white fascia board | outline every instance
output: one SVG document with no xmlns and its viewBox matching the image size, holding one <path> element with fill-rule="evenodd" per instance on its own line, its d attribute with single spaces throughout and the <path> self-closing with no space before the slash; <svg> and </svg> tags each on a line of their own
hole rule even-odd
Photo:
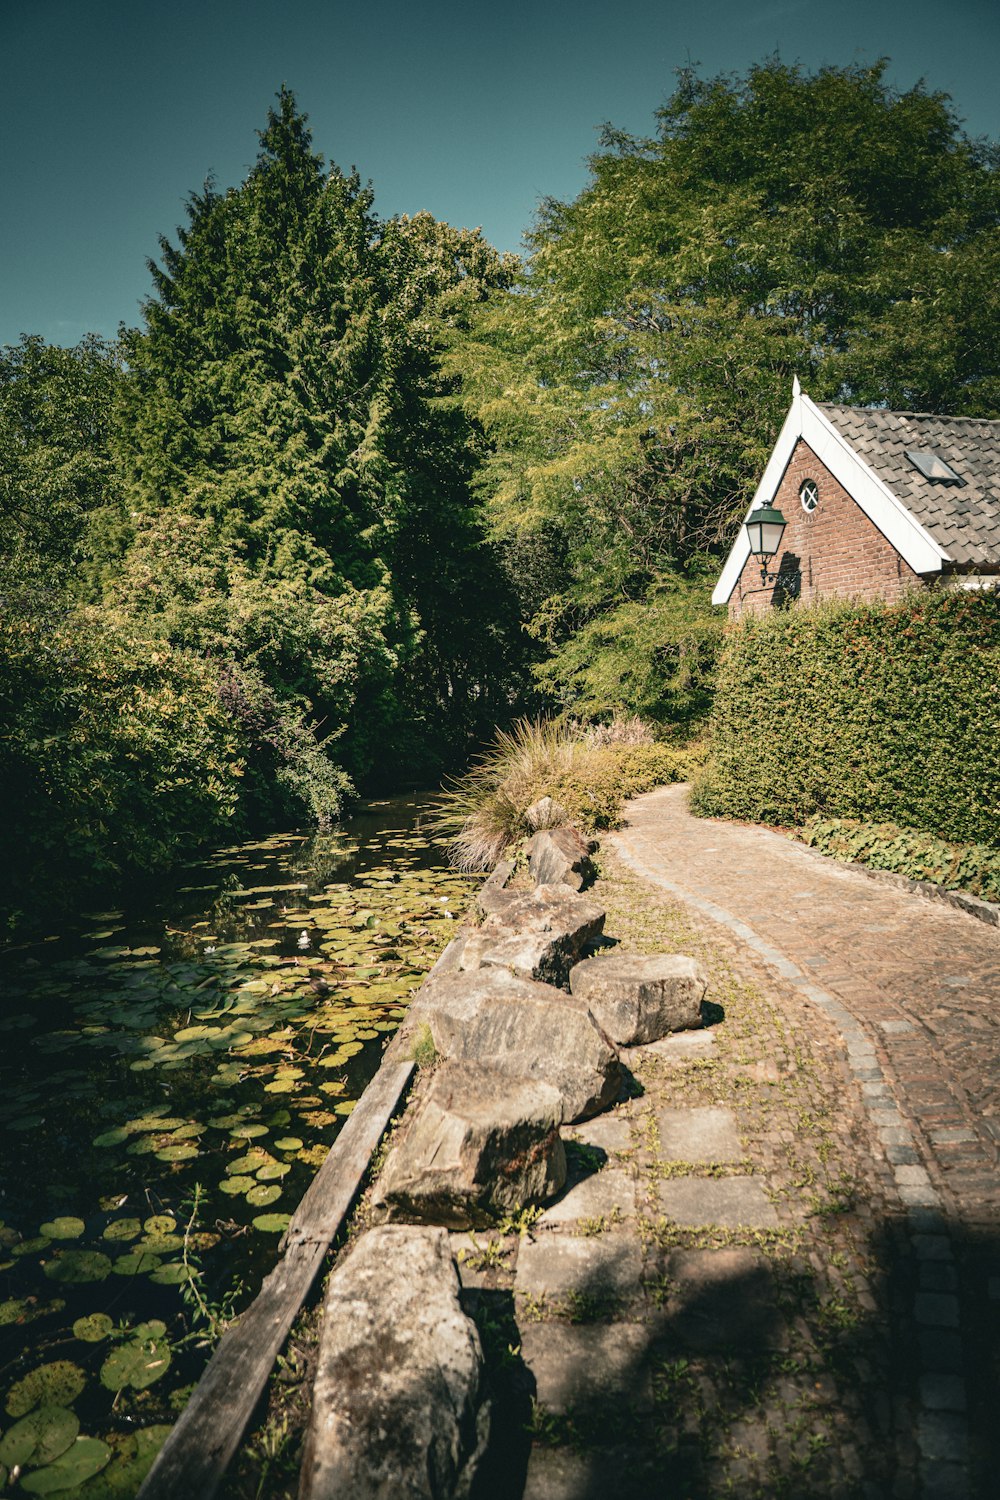
<svg viewBox="0 0 1000 1500">
<path fill-rule="evenodd" d="M 939 572 L 949 557 L 809 398 L 801 392 L 796 379 L 792 404 L 745 518 L 759 505 L 773 501 L 798 440 L 802 439 L 917 574 Z M 750 554 L 749 538 L 742 525 L 711 597 L 714 605 L 727 605 Z"/>
<path fill-rule="evenodd" d="M 793 399 L 763 475 L 744 519 L 744 523 L 758 504 L 770 501 L 776 493 L 801 433 L 803 399 L 796 379 L 793 388 Z M 712 595 L 712 604 L 727 605 L 750 555 L 749 539 L 743 523 L 740 529 Z"/>
</svg>

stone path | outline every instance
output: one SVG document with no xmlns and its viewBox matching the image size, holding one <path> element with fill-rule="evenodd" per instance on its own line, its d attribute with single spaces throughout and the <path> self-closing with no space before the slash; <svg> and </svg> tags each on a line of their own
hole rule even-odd
<svg viewBox="0 0 1000 1500">
<path fill-rule="evenodd" d="M 922 1408 L 910 1378 L 916 1354 L 892 1309 L 916 1294 L 904 1260 L 908 1233 L 891 1164 L 872 1155 L 864 1096 L 833 1022 L 741 944 L 701 922 L 602 851 L 602 873 L 593 894 L 608 908 L 607 931 L 627 952 L 690 952 L 710 972 L 710 1027 L 626 1052 L 632 1082 L 614 1109 L 568 1131 L 571 1177 L 567 1190 L 543 1214 L 504 1226 L 510 1233 L 453 1237 L 469 1308 L 478 1319 L 497 1384 L 496 1420 L 508 1435 L 493 1445 L 496 1467 L 481 1493 L 527 1500 L 584 1500 L 593 1497 L 831 1496 L 888 1497 L 966 1493 L 966 1465 L 937 1455 L 943 1443 L 927 1431 L 928 1454 L 918 1446 Z"/>
<path fill-rule="evenodd" d="M 895 1301 L 890 1337 L 898 1342 L 915 1332 L 913 1379 L 895 1398 L 912 1400 L 918 1491 L 926 1495 L 995 1493 L 982 1474 L 995 1474 L 1000 1308 L 1000 1174 L 997 1170 L 1000 1113 L 1000 931 L 942 905 L 873 881 L 764 829 L 691 818 L 683 789 L 675 787 L 637 800 L 628 810 L 628 827 L 609 841 L 634 871 L 755 955 L 779 982 L 813 1008 L 805 1030 L 832 1023 L 863 1104 L 859 1124 L 872 1164 L 892 1173 L 884 1223 L 904 1222 L 909 1243 L 889 1257 L 887 1274 L 910 1289 Z M 684 1214 L 687 1197 L 668 1205 Z"/>
</svg>

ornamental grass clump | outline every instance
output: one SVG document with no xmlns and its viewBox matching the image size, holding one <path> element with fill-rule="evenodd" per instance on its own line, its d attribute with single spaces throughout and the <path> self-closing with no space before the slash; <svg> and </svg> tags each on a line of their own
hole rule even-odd
<svg viewBox="0 0 1000 1500">
<path fill-rule="evenodd" d="M 459 870 L 474 871 L 491 869 L 508 849 L 535 831 L 527 810 L 543 796 L 551 796 L 565 811 L 568 820 L 589 831 L 616 826 L 625 800 L 659 785 L 686 779 L 703 758 L 698 747 L 677 747 L 655 742 L 648 728 L 635 718 L 600 726 L 544 719 L 518 721 L 510 731 L 498 731 L 494 742 L 481 759 L 447 789 L 437 803 L 431 828 L 448 841 L 451 861 Z"/>
</svg>

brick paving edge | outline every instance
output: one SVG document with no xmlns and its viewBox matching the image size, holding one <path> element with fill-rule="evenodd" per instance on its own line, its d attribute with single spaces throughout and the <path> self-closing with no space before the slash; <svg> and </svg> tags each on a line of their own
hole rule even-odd
<svg viewBox="0 0 1000 1500">
<path fill-rule="evenodd" d="M 958 890 L 951 889 L 937 883 L 915 880 L 893 872 L 874 869 L 860 862 L 839 860 L 795 839 L 796 846 L 811 858 L 859 873 L 875 882 L 953 907 L 988 925 L 1000 928 L 1000 904 L 992 903 Z"/>
</svg>

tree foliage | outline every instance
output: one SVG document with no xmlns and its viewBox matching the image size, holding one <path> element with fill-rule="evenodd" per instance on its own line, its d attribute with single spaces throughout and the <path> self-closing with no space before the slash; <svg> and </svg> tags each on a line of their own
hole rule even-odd
<svg viewBox="0 0 1000 1500">
<path fill-rule="evenodd" d="M 1000 412 L 1000 186 L 996 148 L 966 139 L 945 96 L 918 87 L 900 95 L 885 83 L 885 64 L 806 71 L 773 59 L 740 76 L 704 79 L 685 71 L 648 139 L 606 129 L 586 188 L 573 202 L 545 201 L 531 235 L 526 275 L 516 290 L 488 302 L 454 341 L 451 356 L 468 407 L 493 441 L 493 455 L 482 479 L 495 533 L 535 552 L 548 588 L 534 603 L 535 629 L 556 653 L 541 675 L 565 703 L 604 709 L 606 695 L 574 666 L 594 642 L 672 593 L 703 598 L 698 554 L 718 548 L 749 499 L 787 406 L 793 372 L 815 398 L 981 415 Z M 646 645 L 637 636 L 617 707 L 638 707 L 657 635 L 652 623 Z M 664 622 L 664 642 L 676 640 L 677 627 Z M 711 630 L 698 608 L 697 637 Z"/>
</svg>

